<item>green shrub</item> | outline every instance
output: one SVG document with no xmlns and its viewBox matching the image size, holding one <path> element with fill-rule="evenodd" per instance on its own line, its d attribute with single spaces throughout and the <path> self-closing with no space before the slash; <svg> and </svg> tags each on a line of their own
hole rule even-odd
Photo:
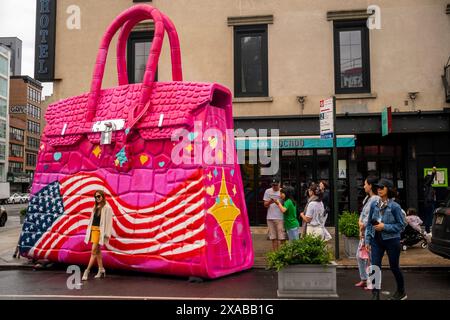
<svg viewBox="0 0 450 320">
<path fill-rule="evenodd" d="M 325 242 L 319 237 L 307 235 L 298 240 L 290 241 L 281 246 L 278 251 L 269 252 L 267 255 L 268 265 L 268 269 L 274 269 L 278 271 L 287 265 L 304 264 L 318 264 L 322 265 L 329 264 L 331 260 L 331 254 L 328 250 Z"/>
<path fill-rule="evenodd" d="M 348 237 L 358 237 L 359 235 L 359 215 L 355 212 L 344 211 L 340 217 L 339 218 L 339 231 L 343 234 Z"/>
<path fill-rule="evenodd" d="M 20 215 L 25 216 L 27 212 L 27 208 L 24 208 L 20 210 Z"/>
</svg>

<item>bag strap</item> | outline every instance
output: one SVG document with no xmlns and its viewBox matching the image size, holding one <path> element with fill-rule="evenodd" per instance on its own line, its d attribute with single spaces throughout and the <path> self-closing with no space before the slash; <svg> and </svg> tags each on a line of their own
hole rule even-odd
<svg viewBox="0 0 450 320">
<path fill-rule="evenodd" d="M 145 14 L 151 17 L 155 22 L 155 35 L 153 39 L 151 48 L 147 63 L 142 86 L 141 98 L 137 106 L 133 109 L 129 111 L 128 130 L 138 121 L 149 107 L 149 99 L 151 92 L 161 51 L 164 35 L 164 26 L 163 19 L 159 10 L 149 5 L 136 5 L 122 12 L 109 26 L 102 39 L 97 56 L 96 62 L 91 83 L 91 88 L 85 118 L 86 122 L 91 122 L 95 115 L 103 78 L 108 51 L 109 46 L 113 37 L 117 32 L 127 21 L 132 20 L 139 16 Z"/>
<path fill-rule="evenodd" d="M 127 40 L 134 26 L 144 20 L 151 18 L 150 16 L 143 14 L 145 15 L 140 15 L 134 19 L 126 22 L 126 24 L 121 28 L 116 49 L 117 53 L 117 59 L 118 81 L 119 85 L 124 85 L 128 84 L 128 79 L 126 57 L 126 52 Z M 170 45 L 172 65 L 172 77 L 173 81 L 183 81 L 182 71 L 181 54 L 179 39 L 176 29 L 172 21 L 165 15 L 161 13 L 163 20 L 165 29 L 168 34 Z"/>
</svg>

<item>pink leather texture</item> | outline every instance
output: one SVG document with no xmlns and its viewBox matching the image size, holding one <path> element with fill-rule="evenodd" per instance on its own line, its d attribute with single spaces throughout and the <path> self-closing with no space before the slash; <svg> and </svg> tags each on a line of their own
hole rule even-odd
<svg viewBox="0 0 450 320">
<path fill-rule="evenodd" d="M 178 276 L 196 276 L 204 278 L 216 278 L 253 267 L 254 256 L 240 168 L 236 159 L 230 90 L 218 83 L 182 82 L 181 59 L 178 36 L 174 24 L 154 7 L 147 5 L 135 5 L 119 15 L 108 28 L 101 42 L 93 75 L 90 92 L 59 101 L 49 106 L 45 115 L 47 123 L 43 133 L 28 211 L 23 227 L 19 244 L 21 256 L 71 264 L 87 265 L 92 245 L 84 243 L 87 227 L 94 205 L 95 190 L 104 190 L 107 202 L 113 210 L 112 236 L 102 249 L 105 268 L 132 270 Z M 152 18 L 155 22 L 155 34 L 148 60 L 143 83 L 129 85 L 126 74 L 125 43 L 133 26 L 140 21 Z M 107 53 L 112 37 L 120 28 L 117 56 L 119 87 L 101 89 Z M 171 44 L 172 72 L 173 82 L 155 82 L 155 74 L 165 31 Z M 113 131 L 110 144 L 101 144 L 101 133 L 92 131 L 97 122 L 122 119 L 125 127 Z"/>
</svg>

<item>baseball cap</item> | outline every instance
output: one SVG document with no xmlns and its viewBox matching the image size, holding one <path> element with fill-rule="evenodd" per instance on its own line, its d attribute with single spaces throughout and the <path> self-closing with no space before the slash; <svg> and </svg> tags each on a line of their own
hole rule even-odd
<svg viewBox="0 0 450 320">
<path fill-rule="evenodd" d="M 272 186 L 273 184 L 277 184 L 281 182 L 280 181 L 278 178 L 273 178 L 271 182 Z"/>
<path fill-rule="evenodd" d="M 393 188 L 393 184 L 390 180 L 382 178 L 383 179 L 380 179 L 376 185 L 378 188 L 382 188 L 386 187 L 390 189 Z"/>
</svg>

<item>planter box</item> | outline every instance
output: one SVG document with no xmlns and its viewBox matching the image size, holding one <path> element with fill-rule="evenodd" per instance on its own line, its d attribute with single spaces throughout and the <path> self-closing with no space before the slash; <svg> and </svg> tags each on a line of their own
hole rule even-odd
<svg viewBox="0 0 450 320">
<path fill-rule="evenodd" d="M 345 253 L 348 258 L 351 258 L 356 259 L 356 255 L 360 239 L 356 237 L 347 237 L 344 235 L 343 234 L 344 243 L 344 247 Z"/>
<path fill-rule="evenodd" d="M 338 298 L 336 282 L 336 263 L 333 262 L 328 265 L 291 265 L 281 269 L 278 273 L 278 289 L 277 293 L 279 297 L 308 298 Z"/>
</svg>

